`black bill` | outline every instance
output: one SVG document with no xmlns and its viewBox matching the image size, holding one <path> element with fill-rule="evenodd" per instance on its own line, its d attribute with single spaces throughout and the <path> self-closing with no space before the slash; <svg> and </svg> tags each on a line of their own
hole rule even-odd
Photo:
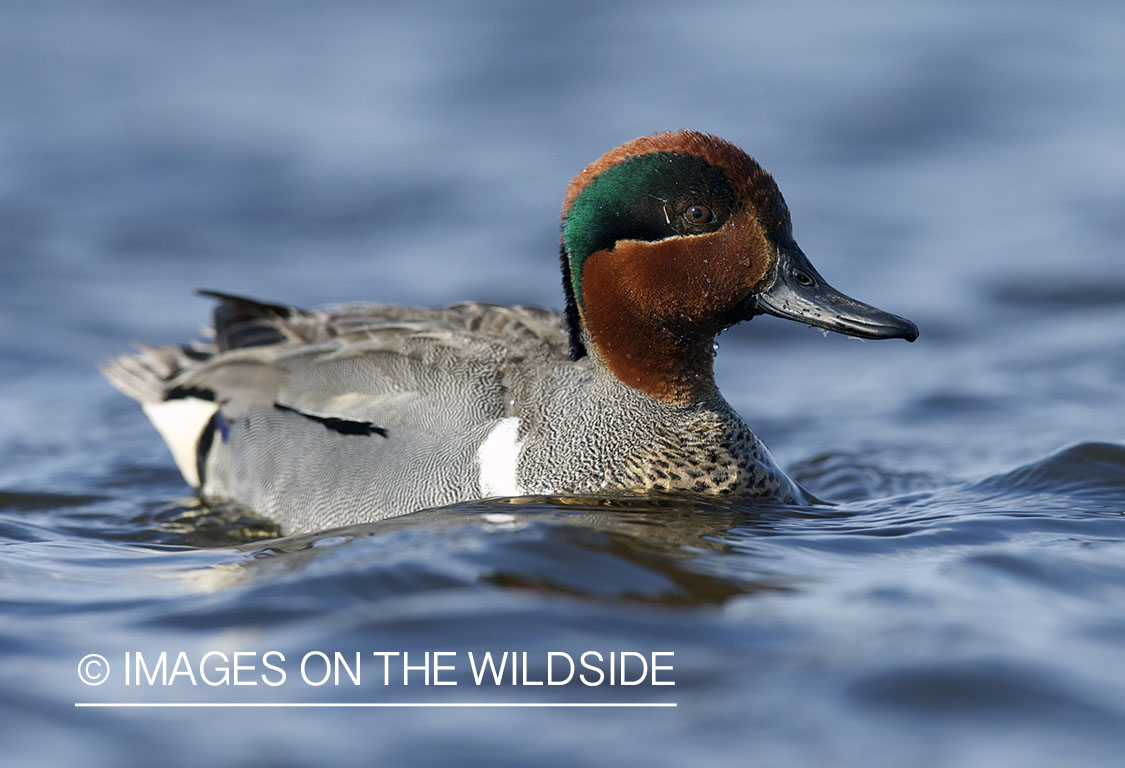
<svg viewBox="0 0 1125 768">
<path fill-rule="evenodd" d="M 855 337 L 870 339 L 902 338 L 912 342 L 918 337 L 918 330 L 915 324 L 904 318 L 888 313 L 844 295 L 829 285 L 819 274 L 798 248 L 780 250 L 776 274 L 772 284 L 756 296 L 755 314 L 766 313 Z"/>
</svg>

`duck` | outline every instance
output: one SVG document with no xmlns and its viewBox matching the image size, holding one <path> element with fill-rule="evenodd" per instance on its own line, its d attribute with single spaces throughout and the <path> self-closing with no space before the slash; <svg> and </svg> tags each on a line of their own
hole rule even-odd
<svg viewBox="0 0 1125 768">
<path fill-rule="evenodd" d="M 718 390 L 713 369 L 716 335 L 734 325 L 764 313 L 862 339 L 918 338 L 915 323 L 843 295 L 821 277 L 794 240 L 789 210 L 773 177 L 743 150 L 713 135 L 684 130 L 639 137 L 612 149 L 573 177 L 561 211 L 560 260 L 565 310 L 468 302 L 437 309 L 369 302 L 306 310 L 213 291 L 199 291 L 217 302 L 208 339 L 160 348 L 145 345 L 102 366 L 109 383 L 138 402 L 166 443 L 184 479 L 204 501 L 233 502 L 275 521 L 287 535 L 374 521 L 422 509 L 493 497 L 685 493 L 741 501 L 806 505 L 815 501 L 780 465 Z"/>
</svg>

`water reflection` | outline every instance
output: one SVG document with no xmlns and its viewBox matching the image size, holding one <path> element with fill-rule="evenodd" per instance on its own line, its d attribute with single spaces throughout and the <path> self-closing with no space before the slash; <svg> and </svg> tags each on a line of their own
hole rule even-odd
<svg viewBox="0 0 1125 768">
<path fill-rule="evenodd" d="M 735 529 L 764 527 L 786 514 L 825 514 L 814 508 L 765 506 L 760 509 L 727 507 L 707 498 L 668 495 L 659 497 L 522 497 L 469 502 L 383 521 L 241 546 L 241 550 L 252 555 L 245 565 L 252 579 L 258 569 L 300 569 L 315 561 L 322 567 L 337 557 L 346 560 L 354 578 L 373 577 L 391 561 L 402 569 L 401 554 L 418 534 L 426 538 L 424 551 L 418 551 L 414 568 L 429 572 L 435 586 L 448 587 L 449 558 L 458 564 L 462 585 L 482 584 L 500 588 L 559 594 L 579 598 L 676 605 L 720 604 L 736 596 L 789 589 L 788 580 L 766 569 L 756 570 L 745 562 L 735 569 L 714 568 L 714 555 L 732 555 L 729 539 Z M 360 565 L 348 550 L 356 547 L 367 553 L 367 564 Z"/>
</svg>

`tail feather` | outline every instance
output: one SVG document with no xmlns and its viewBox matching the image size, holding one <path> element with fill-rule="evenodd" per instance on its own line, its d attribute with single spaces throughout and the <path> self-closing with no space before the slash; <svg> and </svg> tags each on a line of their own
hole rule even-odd
<svg viewBox="0 0 1125 768">
<path fill-rule="evenodd" d="M 164 401 L 167 390 L 167 383 L 188 365 L 210 356 L 205 345 L 179 347 L 171 346 L 158 348 L 138 343 L 136 354 L 117 357 L 99 369 L 114 387 L 128 396 L 142 403 L 157 403 Z"/>
<path fill-rule="evenodd" d="M 214 346 L 198 342 L 192 345 L 159 347 L 138 344 L 136 354 L 119 356 L 100 368 L 102 372 L 113 386 L 126 395 L 140 402 L 144 411 L 163 438 L 186 481 L 197 489 L 202 484 L 200 446 L 201 438 L 218 408 L 217 403 L 177 393 L 171 382 L 187 367 L 197 365 L 215 353 Z"/>
<path fill-rule="evenodd" d="M 307 312 L 287 306 L 272 304 L 214 291 L 198 291 L 200 295 L 220 300 L 214 311 L 214 327 L 201 330 L 205 339 L 179 346 L 155 347 L 139 343 L 135 354 L 121 356 L 100 367 L 101 372 L 116 389 L 143 404 L 164 402 L 175 387 L 170 382 L 186 369 L 195 367 L 221 351 L 293 341 L 304 343 L 335 334 L 327 326 L 328 315 L 321 312 Z"/>
</svg>

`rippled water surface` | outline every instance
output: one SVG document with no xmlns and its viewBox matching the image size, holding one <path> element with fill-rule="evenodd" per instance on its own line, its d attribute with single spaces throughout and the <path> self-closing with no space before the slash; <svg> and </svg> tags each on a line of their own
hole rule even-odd
<svg viewBox="0 0 1125 768">
<path fill-rule="evenodd" d="M 0 33 L 0 563 L 0 731 L 6 756 L 18 765 L 596 765 L 615 762 L 656 765 L 1120 765 L 1125 749 L 1125 158 L 1125 13 L 1119 3 L 565 3 L 149 3 L 4 3 Z M 304 305 L 361 298 L 437 305 L 468 298 L 558 306 L 557 211 L 568 178 L 603 151 L 638 134 L 685 126 L 710 131 L 744 145 L 780 181 L 802 249 L 837 288 L 918 322 L 919 342 L 858 343 L 766 317 L 722 335 L 717 367 L 722 390 L 798 479 L 835 507 L 734 506 L 678 497 L 477 501 L 363 526 L 288 539 L 246 510 L 198 506 L 137 406 L 108 388 L 95 367 L 136 340 L 171 344 L 193 336 L 210 308 L 190 292 L 203 286 Z M 464 665 L 449 675 L 458 686 L 360 684 L 264 686 L 125 686 L 122 655 L 276 650 L 292 661 L 310 652 L 528 652 L 532 679 L 543 676 L 548 652 L 674 651 L 674 686 L 476 686 Z M 676 709 L 88 709 L 74 703 L 171 702 L 676 702 Z M 109 684 L 87 688 L 74 672 L 88 652 L 110 660 Z"/>
</svg>

